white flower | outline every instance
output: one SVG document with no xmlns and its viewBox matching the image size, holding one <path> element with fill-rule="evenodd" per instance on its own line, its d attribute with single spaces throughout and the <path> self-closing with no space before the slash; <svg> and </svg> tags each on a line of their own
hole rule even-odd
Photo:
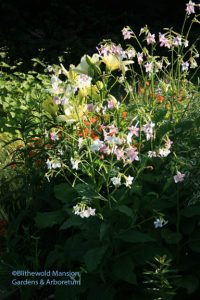
<svg viewBox="0 0 200 300">
<path fill-rule="evenodd" d="M 153 73 L 153 63 L 151 62 L 152 63 L 147 63 L 144 65 L 146 73 L 150 73 L 149 74 Z"/>
<path fill-rule="evenodd" d="M 151 122 L 149 122 L 142 127 L 142 128 L 146 135 L 146 137 L 147 141 L 151 139 L 152 137 L 153 139 L 153 128 L 155 127 L 155 123 Z"/>
<path fill-rule="evenodd" d="M 176 46 L 181 46 L 182 44 L 182 40 L 180 36 L 176 36 L 175 38 L 174 36 L 173 44 Z"/>
<path fill-rule="evenodd" d="M 182 71 L 188 71 L 189 67 L 189 63 L 188 62 L 184 62 L 180 65 L 182 66 Z"/>
<path fill-rule="evenodd" d="M 77 76 L 77 86 L 81 89 L 83 89 L 91 86 L 91 84 L 92 78 L 89 76 L 85 74 L 81 74 Z"/>
<path fill-rule="evenodd" d="M 184 180 L 185 174 L 178 171 L 177 170 L 177 174 L 172 178 L 174 178 L 174 182 L 176 183 L 185 181 Z"/>
<path fill-rule="evenodd" d="M 78 148 L 80 149 L 82 147 L 83 139 L 82 137 L 79 137 L 78 142 Z"/>
<path fill-rule="evenodd" d="M 130 131 L 127 136 L 127 144 L 130 144 L 132 141 L 132 137 L 133 135 Z"/>
<path fill-rule="evenodd" d="M 157 157 L 157 155 L 155 151 L 148 151 L 148 156 L 149 158 L 156 157 Z"/>
<path fill-rule="evenodd" d="M 113 185 L 117 187 L 121 185 L 121 178 L 119 177 L 113 177 L 112 176 L 111 181 L 113 184 Z"/>
<path fill-rule="evenodd" d="M 47 164 L 47 168 L 49 169 L 53 169 L 60 168 L 61 167 L 61 163 L 57 160 L 51 160 L 47 159 L 46 164 Z"/>
<path fill-rule="evenodd" d="M 158 152 L 161 158 L 162 157 L 167 157 L 170 153 L 171 151 L 169 149 L 165 148 L 160 148 Z"/>
<path fill-rule="evenodd" d="M 100 150 L 100 149 L 104 144 L 104 142 L 99 140 L 94 140 L 92 144 L 91 143 L 90 148 L 91 152 L 95 152 Z"/>
<path fill-rule="evenodd" d="M 189 43 L 189 41 L 187 40 L 184 41 L 184 46 L 185 48 L 188 47 Z"/>
<path fill-rule="evenodd" d="M 126 182 L 124 183 L 126 187 L 130 187 L 132 184 L 134 177 L 131 177 L 130 174 L 127 178 L 126 176 Z"/>
<path fill-rule="evenodd" d="M 72 165 L 72 169 L 78 170 L 78 165 L 80 162 L 80 160 L 76 160 L 71 157 L 70 160 Z"/>
<path fill-rule="evenodd" d="M 52 164 L 50 160 L 48 159 L 47 158 L 46 165 L 47 163 L 47 168 L 50 169 L 52 169 Z"/>
<path fill-rule="evenodd" d="M 60 168 L 61 167 L 61 163 L 58 161 L 53 161 L 52 164 L 52 169 Z"/>
<path fill-rule="evenodd" d="M 154 227 L 157 228 L 161 228 L 169 222 L 167 221 L 165 221 L 165 220 L 161 218 L 157 218 L 154 222 Z"/>
<path fill-rule="evenodd" d="M 73 207 L 74 213 L 75 215 L 79 215 L 82 218 L 89 218 L 90 216 L 94 216 L 96 215 L 95 212 L 96 209 L 91 209 L 93 208 L 86 206 L 84 203 L 83 205 L 80 203 Z"/>
</svg>

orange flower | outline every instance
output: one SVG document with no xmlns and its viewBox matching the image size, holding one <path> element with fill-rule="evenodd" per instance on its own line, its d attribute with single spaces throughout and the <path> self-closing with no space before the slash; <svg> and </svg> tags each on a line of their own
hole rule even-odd
<svg viewBox="0 0 200 300">
<path fill-rule="evenodd" d="M 125 111 L 123 111 L 122 114 L 121 114 L 123 119 L 125 119 L 127 116 L 127 112 Z"/>
<path fill-rule="evenodd" d="M 164 101 L 164 97 L 163 96 L 159 94 L 156 94 L 154 95 L 158 103 L 162 103 Z"/>
</svg>

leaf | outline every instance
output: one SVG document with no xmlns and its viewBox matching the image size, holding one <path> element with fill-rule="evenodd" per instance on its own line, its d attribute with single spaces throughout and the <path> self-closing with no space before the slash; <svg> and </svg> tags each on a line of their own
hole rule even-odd
<svg viewBox="0 0 200 300">
<path fill-rule="evenodd" d="M 69 228 L 74 227 L 78 227 L 82 226 L 83 222 L 83 219 L 79 216 L 74 216 L 76 215 L 72 216 L 65 222 L 64 222 L 60 228 L 60 230 L 68 229 Z"/>
<path fill-rule="evenodd" d="M 84 259 L 86 266 L 89 272 L 92 272 L 97 269 L 98 265 L 100 264 L 103 257 L 107 249 L 107 246 L 101 246 L 103 247 L 98 247 L 90 250 L 85 254 Z"/>
<path fill-rule="evenodd" d="M 118 238 L 124 241 L 132 243 L 142 243 L 155 241 L 154 239 L 147 234 L 137 231 L 133 229 L 130 229 L 126 230 L 122 230 L 117 237 Z"/>
<path fill-rule="evenodd" d="M 125 205 L 121 205 L 115 208 L 115 210 L 116 210 L 132 218 L 133 218 L 133 213 L 131 209 L 127 206 Z"/>
<path fill-rule="evenodd" d="M 196 205 L 194 206 L 189 206 L 181 210 L 181 214 L 186 217 L 191 217 L 195 216 L 200 215 L 200 205 Z"/>
<path fill-rule="evenodd" d="M 137 281 L 135 273 L 133 271 L 134 265 L 132 260 L 131 257 L 127 256 L 122 256 L 115 261 L 112 267 L 112 273 L 116 279 L 125 281 L 131 284 L 137 284 Z"/>
<path fill-rule="evenodd" d="M 178 279 L 177 285 L 178 287 L 182 287 L 186 289 L 187 289 L 187 294 L 192 294 L 199 286 L 199 281 L 197 277 L 193 275 L 187 275 L 183 276 L 179 281 Z"/>
<path fill-rule="evenodd" d="M 64 203 L 68 202 L 68 203 L 72 201 L 77 197 L 77 193 L 75 189 L 73 187 L 66 183 L 60 183 L 62 184 L 55 185 L 54 188 L 54 194 L 56 198 Z"/>
<path fill-rule="evenodd" d="M 182 239 L 182 235 L 180 233 L 176 232 L 172 232 L 171 230 L 167 229 L 163 229 L 161 233 L 162 236 L 168 244 L 176 244 Z"/>
<path fill-rule="evenodd" d="M 99 283 L 96 285 L 92 285 L 90 289 L 89 294 L 87 298 L 87 300 L 112 300 L 114 299 L 115 291 L 115 290 L 112 285 L 104 284 L 99 284 Z"/>
<path fill-rule="evenodd" d="M 57 224 L 61 224 L 66 217 L 66 216 L 65 212 L 60 210 L 56 210 L 58 211 L 46 212 L 42 213 L 38 212 L 35 218 L 36 225 L 37 227 L 42 229 L 43 228 L 51 227 Z"/>
<path fill-rule="evenodd" d="M 104 223 L 101 224 L 100 229 L 99 237 L 100 241 L 102 241 L 106 234 L 109 228 L 109 225 L 104 222 Z"/>
</svg>

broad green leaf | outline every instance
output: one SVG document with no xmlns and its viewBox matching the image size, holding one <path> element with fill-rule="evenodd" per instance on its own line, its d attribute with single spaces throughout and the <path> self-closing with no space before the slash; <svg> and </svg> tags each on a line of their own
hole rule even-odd
<svg viewBox="0 0 200 300">
<path fill-rule="evenodd" d="M 100 264 L 105 253 L 107 249 L 107 246 L 101 246 L 103 247 L 98 247 L 90 250 L 85 254 L 84 259 L 86 266 L 89 272 L 92 272 L 97 269 L 98 265 Z"/>
<path fill-rule="evenodd" d="M 195 216 L 200 215 L 200 205 L 194 205 L 196 206 L 191 206 L 185 207 L 185 208 L 181 210 L 181 214 L 186 217 L 191 217 Z"/>
<path fill-rule="evenodd" d="M 176 244 L 182 239 L 182 235 L 180 233 L 176 232 L 172 232 L 171 230 L 167 229 L 163 229 L 161 233 L 162 236 L 168 244 Z"/>
<path fill-rule="evenodd" d="M 79 227 L 83 224 L 84 220 L 79 216 L 73 215 L 75 216 L 71 216 L 68 220 L 64 222 L 60 228 L 60 230 L 69 229 L 67 228 L 75 227 Z"/>
<path fill-rule="evenodd" d="M 114 209 L 132 218 L 133 216 L 133 212 L 128 206 L 124 205 L 121 205 L 117 207 Z"/>
<path fill-rule="evenodd" d="M 69 203 L 74 200 L 77 196 L 77 192 L 76 191 L 73 187 L 66 183 L 60 183 L 62 184 L 55 185 L 54 188 L 54 193 L 56 198 L 64 203 Z"/>
<path fill-rule="evenodd" d="M 65 212 L 64 212 L 60 210 L 56 210 L 58 211 L 46 212 L 42 213 L 38 212 L 35 218 L 36 226 L 42 229 L 43 228 L 51 227 L 58 224 L 62 223 L 66 216 Z"/>
<path fill-rule="evenodd" d="M 123 256 L 115 260 L 115 261 L 112 267 L 112 273 L 115 279 L 116 278 L 118 280 L 122 280 L 127 282 L 131 284 L 137 284 L 137 281 L 136 276 L 133 270 L 134 269 L 134 265 L 132 260 L 131 257 L 127 256 Z"/>
<path fill-rule="evenodd" d="M 180 287 L 187 289 L 187 294 L 192 294 L 199 286 L 199 282 L 198 278 L 194 275 L 184 275 L 179 281 L 178 279 L 177 286 Z"/>
<path fill-rule="evenodd" d="M 150 236 L 147 234 L 137 231 L 133 229 L 130 229 L 126 230 L 122 230 L 117 237 L 118 238 L 124 241 L 132 243 L 140 243 L 151 242 L 155 240 Z"/>
</svg>

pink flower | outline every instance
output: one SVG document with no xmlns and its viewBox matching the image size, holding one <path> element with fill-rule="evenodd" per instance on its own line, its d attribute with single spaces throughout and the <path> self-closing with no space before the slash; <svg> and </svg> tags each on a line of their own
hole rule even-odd
<svg viewBox="0 0 200 300">
<path fill-rule="evenodd" d="M 152 63 L 147 63 L 144 65 L 146 73 L 151 73 L 149 74 L 153 73 L 153 63 L 151 62 Z"/>
<path fill-rule="evenodd" d="M 127 129 L 129 129 L 131 134 L 137 136 L 138 138 L 139 134 L 138 131 L 139 133 L 139 128 L 135 126 L 132 126 Z M 136 125 L 137 125 L 137 124 L 136 123 Z"/>
<path fill-rule="evenodd" d="M 56 141 L 60 139 L 59 138 L 57 134 L 58 133 L 52 132 L 50 134 L 50 138 L 52 141 Z"/>
<path fill-rule="evenodd" d="M 132 37 L 132 32 L 133 34 L 132 30 L 129 29 L 129 27 L 124 27 L 122 30 L 122 34 L 124 38 L 124 40 L 129 39 Z"/>
<path fill-rule="evenodd" d="M 178 171 L 177 170 L 177 174 L 173 177 L 175 182 L 176 183 L 185 181 L 184 180 L 185 174 Z"/>
<path fill-rule="evenodd" d="M 124 158 L 124 150 L 122 149 L 116 149 L 114 152 L 115 156 L 116 154 L 117 160 L 125 159 Z"/>
<path fill-rule="evenodd" d="M 172 144 L 173 144 L 173 141 L 169 140 L 171 139 L 168 139 L 165 144 L 165 148 L 169 150 L 170 149 Z"/>
<path fill-rule="evenodd" d="M 191 1 L 188 1 L 190 2 L 186 4 L 186 11 L 187 15 L 189 15 L 193 13 L 195 13 L 195 3 Z"/>
<path fill-rule="evenodd" d="M 94 104 L 93 103 L 89 103 L 88 105 L 87 103 L 87 109 L 90 113 L 91 112 L 94 110 Z"/>
<path fill-rule="evenodd" d="M 114 126 L 116 125 L 110 125 L 112 126 L 108 126 L 109 130 L 109 134 L 112 135 L 114 135 L 118 133 L 118 128 Z"/>
<path fill-rule="evenodd" d="M 141 64 L 143 61 L 143 53 L 138 52 L 137 55 L 138 64 Z"/>
<path fill-rule="evenodd" d="M 121 56 L 123 54 L 123 50 L 121 46 L 122 45 L 118 45 L 112 44 L 111 49 L 111 50 L 114 55 Z"/>
<path fill-rule="evenodd" d="M 132 162 L 136 160 L 137 161 L 139 160 L 137 148 L 133 147 L 130 147 L 126 149 L 126 153 L 130 161 Z"/>
<path fill-rule="evenodd" d="M 165 34 L 163 34 L 159 33 L 159 38 L 160 46 L 162 47 L 163 46 L 168 48 L 172 47 L 171 46 L 169 39 L 168 40 L 165 36 Z"/>
<path fill-rule="evenodd" d="M 155 34 L 151 34 L 150 31 L 147 36 L 147 44 L 149 45 L 150 44 L 154 44 L 156 42 L 155 39 Z"/>
</svg>

